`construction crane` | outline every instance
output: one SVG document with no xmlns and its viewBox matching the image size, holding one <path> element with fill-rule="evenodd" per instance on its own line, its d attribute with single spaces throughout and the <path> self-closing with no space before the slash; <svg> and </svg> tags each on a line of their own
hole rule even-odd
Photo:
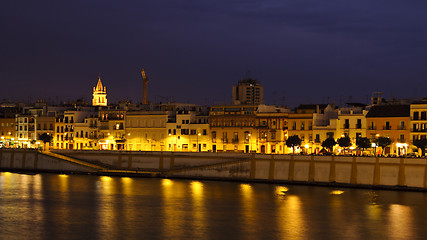
<svg viewBox="0 0 427 240">
<path fill-rule="evenodd" d="M 143 82 L 143 102 L 142 102 L 144 105 L 148 104 L 147 98 L 148 84 L 148 78 L 146 76 L 145 71 L 146 70 L 142 69 L 141 74 L 142 74 Z"/>
</svg>

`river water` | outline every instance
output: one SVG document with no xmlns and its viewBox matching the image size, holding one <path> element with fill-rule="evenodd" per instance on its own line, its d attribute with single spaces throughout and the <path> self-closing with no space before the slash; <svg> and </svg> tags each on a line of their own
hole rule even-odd
<svg viewBox="0 0 427 240">
<path fill-rule="evenodd" d="M 310 186 L 231 182 L 219 181 L 202 181 L 72 175 L 42 174 L 31 175 L 2 172 L 0 176 L 0 239 L 421 239 L 427 237 L 427 193 L 413 192 L 336 188 Z"/>
</svg>

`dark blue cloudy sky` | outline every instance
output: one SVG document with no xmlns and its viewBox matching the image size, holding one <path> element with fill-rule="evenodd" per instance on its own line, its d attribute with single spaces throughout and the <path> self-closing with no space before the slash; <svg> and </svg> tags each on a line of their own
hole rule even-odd
<svg viewBox="0 0 427 240">
<path fill-rule="evenodd" d="M 120 1 L 105 0 L 101 1 L 16 0 L 18 1 L 0 1 L 0 97 L 13 100 L 60 99 L 68 100 L 83 97 L 89 101 L 99 73 L 108 91 L 109 100 L 116 101 L 122 99 L 141 101 L 141 68 L 145 68 L 149 79 L 149 100 L 154 101 L 164 101 L 170 97 L 176 101 L 203 104 L 217 104 L 230 101 L 232 86 L 250 71 L 249 76 L 260 81 L 265 88 L 265 102 L 269 104 L 284 104 L 294 106 L 300 103 L 316 103 L 356 101 L 366 102 L 374 91 L 383 91 L 386 97 L 419 97 L 427 95 L 427 1 L 368 0 L 350 1 L 339 0 L 321 1 L 314 0 L 264 1 L 184 1 L 163 0 L 155 1 L 128 0 Z"/>
</svg>

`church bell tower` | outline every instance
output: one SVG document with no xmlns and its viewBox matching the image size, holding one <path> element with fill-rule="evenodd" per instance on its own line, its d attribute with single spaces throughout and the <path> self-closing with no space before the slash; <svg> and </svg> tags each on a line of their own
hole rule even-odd
<svg viewBox="0 0 427 240">
<path fill-rule="evenodd" d="M 100 77 L 96 86 L 96 87 L 93 88 L 93 106 L 107 106 L 107 98 L 106 87 L 103 87 Z"/>
</svg>

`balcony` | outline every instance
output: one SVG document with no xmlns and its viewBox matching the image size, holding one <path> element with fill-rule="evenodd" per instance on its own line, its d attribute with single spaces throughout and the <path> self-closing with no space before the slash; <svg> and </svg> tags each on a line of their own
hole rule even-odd
<svg viewBox="0 0 427 240">
<path fill-rule="evenodd" d="M 223 143 L 229 143 L 228 138 L 223 138 L 221 139 Z"/>
<path fill-rule="evenodd" d="M 321 142 L 320 139 L 315 139 L 314 143 L 315 142 L 316 143 L 320 143 Z"/>
<path fill-rule="evenodd" d="M 368 130 L 376 130 L 376 126 L 370 126 L 369 125 Z"/>
<path fill-rule="evenodd" d="M 349 124 L 344 124 L 343 127 L 345 129 L 349 129 Z"/>
<path fill-rule="evenodd" d="M 400 130 L 406 130 L 406 127 L 405 126 L 401 126 L 397 129 Z"/>
<path fill-rule="evenodd" d="M 232 140 L 233 145 L 234 144 L 238 144 L 239 143 L 239 139 L 237 138 L 233 139 Z"/>
<path fill-rule="evenodd" d="M 359 129 L 361 129 L 362 128 L 361 124 L 356 124 L 356 128 Z"/>
<path fill-rule="evenodd" d="M 391 126 L 389 124 L 387 127 L 387 125 L 383 127 L 383 130 L 391 130 Z"/>
<path fill-rule="evenodd" d="M 411 129 L 411 132 L 427 132 L 427 129 Z"/>
</svg>

